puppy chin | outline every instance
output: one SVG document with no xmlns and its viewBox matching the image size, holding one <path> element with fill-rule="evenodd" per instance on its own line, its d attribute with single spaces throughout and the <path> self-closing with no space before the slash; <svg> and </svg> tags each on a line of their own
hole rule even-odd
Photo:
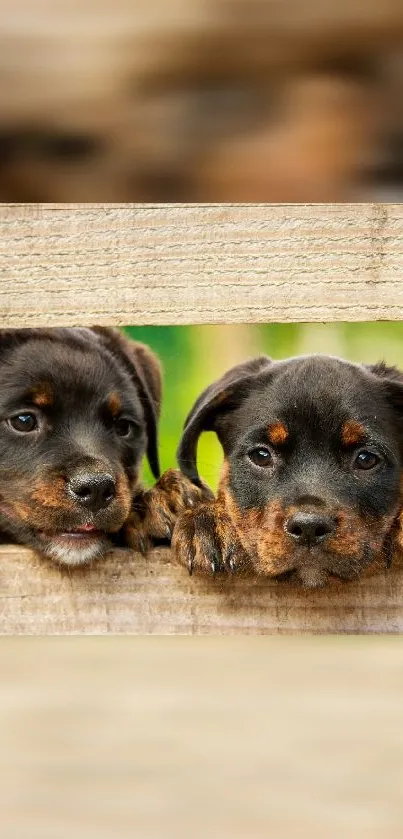
<svg viewBox="0 0 403 839">
<path fill-rule="evenodd" d="M 63 566 L 74 567 L 86 565 L 102 557 L 111 550 L 112 546 L 106 536 L 98 534 L 85 536 L 78 538 L 69 533 L 51 536 L 47 536 L 45 540 L 41 541 L 39 549 L 42 554 L 58 564 Z"/>
<path fill-rule="evenodd" d="M 331 558 L 327 557 L 321 564 L 310 563 L 302 564 L 296 569 L 296 575 L 298 579 L 302 584 L 304 588 L 319 588 L 325 586 L 330 577 L 346 581 L 357 579 L 362 571 L 374 560 L 371 550 L 366 546 L 363 553 L 359 558 L 350 556 Z"/>
<path fill-rule="evenodd" d="M 328 578 L 328 574 L 325 569 L 311 565 L 309 565 L 300 567 L 297 571 L 297 576 L 304 588 L 308 588 L 310 589 L 323 587 L 326 583 Z"/>
</svg>

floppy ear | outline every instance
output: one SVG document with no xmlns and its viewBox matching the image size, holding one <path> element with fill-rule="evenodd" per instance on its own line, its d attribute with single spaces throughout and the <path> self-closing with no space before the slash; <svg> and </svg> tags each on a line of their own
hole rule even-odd
<svg viewBox="0 0 403 839">
<path fill-rule="evenodd" d="M 162 378 L 160 365 L 158 359 L 146 345 L 131 340 L 125 337 L 119 331 L 106 327 L 93 327 L 91 331 L 97 335 L 110 352 L 124 364 L 137 388 L 145 415 L 147 435 L 147 456 L 154 478 L 160 477 L 160 471 L 158 451 L 158 420 L 160 411 L 162 390 Z"/>
<path fill-rule="evenodd" d="M 402 432 L 403 430 L 403 373 L 396 367 L 387 366 L 383 361 L 374 365 L 366 365 L 366 369 L 382 380 L 385 396 L 387 400 L 394 410 L 398 419 L 402 424 Z"/>
<path fill-rule="evenodd" d="M 9 348 L 11 348 L 14 344 L 16 339 L 15 336 L 15 329 L 0 329 L 0 357 L 6 354 Z"/>
<path fill-rule="evenodd" d="M 206 389 L 196 401 L 185 422 L 184 428 L 177 453 L 178 462 L 181 470 L 190 480 L 198 486 L 202 486 L 196 464 L 198 439 L 203 431 L 214 430 L 220 438 L 220 421 L 223 415 L 238 407 L 243 398 L 249 394 L 251 386 L 265 373 L 271 368 L 272 362 L 268 357 L 262 356 L 234 367 Z"/>
<path fill-rule="evenodd" d="M 9 351 L 31 338 L 35 330 L 28 328 L 24 329 L 20 328 L 5 328 L 0 330 L 0 358 L 5 357 Z"/>
</svg>

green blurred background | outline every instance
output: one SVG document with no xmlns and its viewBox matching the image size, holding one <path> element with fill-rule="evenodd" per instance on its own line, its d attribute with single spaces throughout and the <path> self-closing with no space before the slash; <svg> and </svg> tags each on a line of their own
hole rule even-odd
<svg viewBox="0 0 403 839">
<path fill-rule="evenodd" d="M 164 397 L 160 428 L 160 450 L 161 468 L 165 470 L 176 465 L 176 450 L 185 418 L 201 390 L 233 365 L 262 353 L 278 358 L 308 353 L 324 353 L 341 356 L 352 361 L 374 362 L 380 360 L 403 367 L 403 322 L 377 322 L 369 323 L 238 325 L 216 326 L 128 327 L 124 330 L 133 338 L 149 345 L 161 360 L 164 373 Z M 216 488 L 222 461 L 221 448 L 213 433 L 205 433 L 199 442 L 198 461 L 200 474 L 212 488 Z M 143 475 L 146 483 L 151 484 L 153 480 L 146 464 Z"/>
</svg>

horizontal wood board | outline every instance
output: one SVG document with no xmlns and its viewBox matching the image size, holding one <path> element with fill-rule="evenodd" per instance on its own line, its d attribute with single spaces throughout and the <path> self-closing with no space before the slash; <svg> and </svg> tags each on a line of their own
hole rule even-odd
<svg viewBox="0 0 403 839">
<path fill-rule="evenodd" d="M 0 634 L 191 634 L 295 634 L 352 633 L 356 634 L 399 633 L 403 632 L 403 565 L 397 559 L 390 569 L 347 583 L 332 580 L 326 589 L 309 591 L 288 583 L 251 578 L 189 576 L 186 570 L 173 564 L 169 549 L 157 549 L 146 559 L 128 550 L 117 550 L 88 569 L 62 569 L 17 546 L 1 546 L 0 551 Z"/>
<path fill-rule="evenodd" d="M 403 318 L 403 205 L 389 204 L 279 205 L 53 205 L 17 204 L 0 206 L 0 326 L 83 325 L 178 324 L 399 319 Z"/>
</svg>

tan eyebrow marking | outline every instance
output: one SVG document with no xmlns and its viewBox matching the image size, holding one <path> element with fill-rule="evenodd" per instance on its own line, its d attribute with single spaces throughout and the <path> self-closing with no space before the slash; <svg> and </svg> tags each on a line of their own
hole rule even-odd
<svg viewBox="0 0 403 839">
<path fill-rule="evenodd" d="M 115 391 L 109 394 L 107 401 L 107 406 L 109 410 L 113 417 L 116 417 L 119 413 L 121 409 L 121 401 L 119 396 Z"/>
<path fill-rule="evenodd" d="M 32 400 L 33 404 L 39 407 L 50 407 L 53 403 L 53 391 L 51 386 L 49 382 L 41 382 L 34 386 L 30 391 L 30 396 Z"/>
<path fill-rule="evenodd" d="M 269 424 L 268 428 L 269 438 L 270 442 L 274 445 L 283 445 L 287 441 L 288 437 L 288 431 L 285 425 L 281 422 L 277 422 Z"/>
<path fill-rule="evenodd" d="M 341 434 L 341 438 L 343 445 L 348 446 L 357 444 L 363 440 L 365 436 L 365 430 L 361 423 L 355 420 L 347 420 L 342 427 Z"/>
</svg>

